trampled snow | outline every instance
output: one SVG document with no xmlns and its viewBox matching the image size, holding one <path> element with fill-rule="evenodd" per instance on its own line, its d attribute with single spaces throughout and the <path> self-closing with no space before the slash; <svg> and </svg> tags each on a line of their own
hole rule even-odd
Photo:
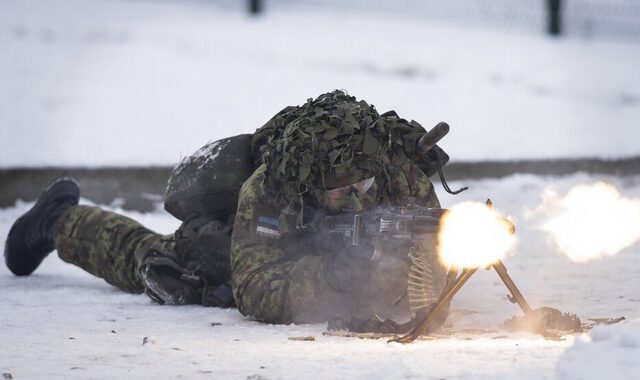
<svg viewBox="0 0 640 380">
<path fill-rule="evenodd" d="M 326 91 L 341 88 L 376 105 L 380 111 L 395 109 L 403 117 L 416 120 L 428 128 L 443 120 L 452 124 L 452 131 L 443 144 L 455 160 L 575 157 L 631 157 L 640 154 L 640 75 L 636 75 L 640 54 L 639 44 L 569 38 L 553 40 L 544 36 L 477 27 L 445 26 L 432 20 L 406 19 L 336 11 L 272 9 L 257 20 L 204 1 L 1 0 L 0 7 L 0 167 L 35 166 L 173 165 L 211 140 L 256 130 L 284 106 L 299 104 Z"/>
<path fill-rule="evenodd" d="M 539 204 L 543 190 L 548 186 L 563 194 L 574 185 L 603 180 L 613 184 L 626 196 L 640 198 L 640 177 L 595 177 L 578 174 L 570 177 L 552 178 L 518 175 L 503 179 L 451 183 L 452 188 L 468 184 L 471 189 L 455 197 L 439 192 L 443 206 L 448 207 L 460 201 L 492 199 L 496 208 L 510 214 L 516 222 L 519 245 L 517 253 L 505 260 L 505 265 L 532 307 L 549 306 L 576 313 L 582 319 L 625 316 L 628 322 L 596 329 L 587 335 L 569 336 L 563 341 L 547 341 L 532 333 L 512 333 L 504 330 L 501 322 L 522 312 L 506 298 L 507 290 L 493 271 L 479 271 L 454 299 L 453 310 L 448 322 L 456 329 L 484 329 L 484 333 L 458 333 L 451 338 L 416 342 L 410 345 L 388 344 L 384 341 L 324 336 L 325 324 L 278 326 L 258 323 L 242 316 L 234 309 L 162 306 L 155 304 L 145 296 L 125 294 L 71 265 L 64 263 L 53 253 L 31 277 L 16 278 L 0 265 L 0 372 L 11 373 L 14 378 L 128 378 L 132 377 L 199 378 L 307 379 L 312 378 L 343 379 L 404 379 L 408 378 L 441 379 L 536 379 L 549 378 L 572 379 L 631 378 L 640 376 L 640 363 L 637 359 L 640 329 L 640 246 L 634 246 L 614 256 L 578 265 L 559 253 L 524 215 Z M 160 233 L 171 233 L 180 223 L 166 213 L 159 211 L 147 214 L 125 213 Z M 19 203 L 14 207 L 0 211 L 0 236 L 4 237 L 14 219 L 29 208 L 29 204 Z M 314 336 L 316 341 L 289 341 L 292 336 Z"/>
</svg>

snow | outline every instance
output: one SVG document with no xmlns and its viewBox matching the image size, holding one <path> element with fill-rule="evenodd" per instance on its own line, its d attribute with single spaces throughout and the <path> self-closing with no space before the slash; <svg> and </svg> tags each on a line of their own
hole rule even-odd
<svg viewBox="0 0 640 380">
<path fill-rule="evenodd" d="M 258 20 L 227 7 L 204 1 L 46 0 L 0 1 L 0 167 L 173 165 L 211 140 L 256 130 L 284 106 L 297 104 L 332 89 L 341 88 L 376 105 L 380 111 L 394 109 L 407 119 L 416 119 L 428 128 L 445 119 L 453 128 L 443 145 L 455 160 L 518 159 L 596 156 L 608 158 L 639 155 L 640 76 L 636 75 L 640 52 L 636 43 L 571 37 L 553 40 L 539 34 L 511 33 L 481 25 L 461 27 L 418 18 L 384 17 L 385 13 L 373 14 L 331 10 L 275 7 Z"/>
<path fill-rule="evenodd" d="M 201 377 L 287 379 L 323 378 L 384 379 L 493 379 L 504 378 L 537 379 L 547 378 L 570 379 L 630 378 L 640 376 L 640 363 L 636 360 L 640 341 L 640 282 L 640 247 L 636 245 L 615 256 L 581 264 L 574 263 L 557 251 L 524 215 L 539 205 L 544 189 L 548 187 L 562 194 L 575 185 L 601 180 L 613 184 L 626 197 L 640 197 L 640 177 L 599 177 L 577 174 L 560 178 L 517 175 L 502 179 L 451 183 L 452 187 L 469 185 L 471 189 L 455 197 L 438 190 L 444 207 L 467 200 L 481 201 L 490 196 L 496 208 L 510 214 L 516 222 L 520 244 L 517 254 L 504 260 L 510 274 L 532 306 L 550 306 L 578 314 L 582 319 L 625 316 L 628 322 L 593 330 L 588 335 L 568 336 L 564 341 L 547 341 L 531 333 L 509 333 L 501 327 L 503 321 L 522 312 L 506 300 L 507 291 L 493 271 L 479 271 L 455 298 L 449 323 L 456 328 L 482 328 L 486 333 L 457 333 L 451 338 L 416 342 L 410 345 L 388 344 L 384 341 L 324 336 L 325 324 L 279 326 L 256 323 L 242 316 L 234 309 L 162 306 L 152 303 L 146 296 L 125 294 L 71 265 L 64 263 L 53 253 L 31 277 L 16 278 L 2 265 L 0 269 L 0 372 L 12 374 L 14 378 L 128 378 L 132 377 L 193 378 Z M 180 223 L 159 209 L 149 214 L 130 212 L 124 213 L 161 233 L 171 233 Z M 31 206 L 20 202 L 15 207 L 0 210 L 0 236 L 5 236 L 13 220 Z M 315 336 L 312 342 L 289 341 L 292 336 Z"/>
<path fill-rule="evenodd" d="M 636 322 L 621 326 L 600 326 L 593 329 L 587 336 L 583 336 L 575 340 L 574 345 L 561 355 L 558 367 L 558 374 L 565 379 L 601 379 L 609 377 L 624 379 L 637 378 L 640 371 L 640 323 Z"/>
<path fill-rule="evenodd" d="M 192 155 L 186 159 L 203 159 L 213 161 L 216 159 L 219 154 L 219 151 L 225 147 L 228 141 L 224 144 L 219 147 L 221 141 L 214 141 L 216 142 L 211 142 L 204 146 Z M 215 154 L 213 152 L 215 148 Z"/>
</svg>

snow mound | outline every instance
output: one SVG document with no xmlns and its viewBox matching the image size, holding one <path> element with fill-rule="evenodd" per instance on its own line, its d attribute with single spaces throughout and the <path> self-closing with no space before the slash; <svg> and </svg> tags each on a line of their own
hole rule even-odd
<svg viewBox="0 0 640 380">
<path fill-rule="evenodd" d="M 602 326 L 596 327 L 588 334 L 575 339 L 573 346 L 560 356 L 557 366 L 557 377 L 563 379 L 599 379 L 608 378 L 631 379 L 640 377 L 640 327 L 640 321 L 636 320 L 622 325 Z"/>
</svg>

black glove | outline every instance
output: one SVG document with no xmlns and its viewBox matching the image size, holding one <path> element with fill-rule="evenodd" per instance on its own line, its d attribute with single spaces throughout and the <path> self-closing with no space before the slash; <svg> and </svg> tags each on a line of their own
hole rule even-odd
<svg viewBox="0 0 640 380">
<path fill-rule="evenodd" d="M 201 291 L 198 290 L 201 282 L 199 278 L 191 275 L 175 261 L 171 254 L 164 253 L 154 249 L 136 251 L 135 255 L 137 263 L 139 276 L 143 283 L 145 288 L 145 293 L 153 300 L 161 304 L 172 304 L 176 305 L 195 304 L 201 303 Z"/>
<path fill-rule="evenodd" d="M 356 291 L 362 284 L 366 284 L 376 268 L 376 263 L 370 259 L 373 252 L 373 247 L 368 247 L 358 246 L 338 250 L 332 255 L 325 256 L 325 263 L 324 270 L 326 281 L 335 291 L 343 293 Z"/>
</svg>

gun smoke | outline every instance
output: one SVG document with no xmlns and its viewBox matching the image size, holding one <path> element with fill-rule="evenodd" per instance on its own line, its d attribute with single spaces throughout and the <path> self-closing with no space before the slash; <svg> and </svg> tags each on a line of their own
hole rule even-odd
<svg viewBox="0 0 640 380">
<path fill-rule="evenodd" d="M 543 218 L 538 228 L 548 234 L 552 242 L 559 251 L 575 262 L 585 262 L 607 256 L 613 256 L 640 241 L 640 199 L 624 197 L 614 186 L 600 181 L 592 184 L 581 184 L 570 189 L 563 198 L 554 190 L 546 189 L 542 196 L 542 203 L 531 215 Z"/>
</svg>

